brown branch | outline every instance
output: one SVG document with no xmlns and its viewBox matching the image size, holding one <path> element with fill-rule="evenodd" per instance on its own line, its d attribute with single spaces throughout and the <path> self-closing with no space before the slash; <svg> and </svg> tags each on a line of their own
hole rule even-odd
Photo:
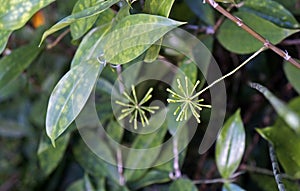
<svg viewBox="0 0 300 191">
<path fill-rule="evenodd" d="M 57 45 L 70 31 L 70 29 L 67 29 L 67 30 L 60 34 L 56 40 L 50 44 L 47 45 L 47 49 L 51 49 Z"/>
<path fill-rule="evenodd" d="M 209 4 L 223 15 L 235 23 L 241 28 L 247 32 L 262 43 L 265 47 L 270 49 L 286 60 L 300 69 L 300 64 L 287 53 L 273 45 L 273 44 L 259 34 L 247 25 L 240 19 L 227 11 L 217 3 L 213 0 L 205 0 L 205 2 Z"/>
</svg>

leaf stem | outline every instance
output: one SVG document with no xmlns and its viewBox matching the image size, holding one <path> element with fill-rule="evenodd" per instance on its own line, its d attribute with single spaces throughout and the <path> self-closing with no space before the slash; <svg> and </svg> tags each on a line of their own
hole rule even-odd
<svg viewBox="0 0 300 191">
<path fill-rule="evenodd" d="M 251 35 L 258 40 L 263 43 L 263 45 L 267 48 L 269 48 L 287 61 L 294 65 L 298 68 L 300 69 L 300 64 L 294 59 L 286 52 L 280 49 L 275 46 L 270 42 L 255 31 L 247 25 L 240 19 L 227 11 L 217 3 L 213 0 L 205 0 L 205 2 L 209 4 L 223 15 L 235 23 L 241 28 L 243 29 Z"/>
<path fill-rule="evenodd" d="M 278 164 L 274 148 L 272 144 L 270 142 L 269 144 L 269 153 L 272 164 L 273 173 L 275 178 L 276 184 L 277 182 L 278 190 L 280 191 L 284 191 L 286 190 L 284 185 L 282 181 L 282 177 L 280 173 L 279 164 Z"/>
</svg>

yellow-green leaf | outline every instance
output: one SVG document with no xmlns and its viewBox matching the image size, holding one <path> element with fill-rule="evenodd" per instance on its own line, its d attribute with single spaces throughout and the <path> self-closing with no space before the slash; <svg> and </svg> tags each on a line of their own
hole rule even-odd
<svg viewBox="0 0 300 191">
<path fill-rule="evenodd" d="M 235 171 L 238 167 L 241 161 L 244 152 L 245 146 L 245 132 L 244 128 L 243 123 L 240 116 L 240 110 L 237 110 L 234 115 L 233 115 L 227 120 L 218 137 L 216 144 L 216 161 L 218 169 L 223 178 L 229 178 Z"/>
<path fill-rule="evenodd" d="M 175 28 L 185 23 L 172 20 L 164 17 L 152 15 L 144 14 L 136 14 L 128 16 L 123 19 L 113 28 L 111 33 L 108 34 L 105 41 L 104 52 L 104 56 L 107 61 L 114 64 L 123 64 L 128 62 L 136 58 L 140 55 L 159 39 L 165 35 L 168 32 Z"/>
<path fill-rule="evenodd" d="M 20 28 L 26 24 L 26 23 L 32 16 L 34 14 L 39 10 L 44 7 L 55 1 L 56 0 L 1 0 L 0 13 L 0 30 L 15 30 Z"/>
<path fill-rule="evenodd" d="M 83 19 L 91 17 L 95 15 L 97 15 L 104 11 L 119 1 L 120 0 L 107 0 L 109 1 L 104 1 L 99 3 L 94 6 L 90 7 L 79 12 L 66 17 L 57 23 L 49 29 L 46 31 L 44 33 L 41 40 L 40 44 L 51 34 L 81 19 Z"/>
<path fill-rule="evenodd" d="M 96 21 L 98 16 L 99 15 L 95 15 L 95 16 L 90 17 L 76 21 L 70 25 L 70 29 L 73 40 L 79 39 L 83 35 L 91 28 Z M 78 0 L 76 4 L 74 6 L 72 13 L 73 14 L 77 13 L 86 9 L 93 6 L 100 1 L 101 2 L 104 0 Z"/>
<path fill-rule="evenodd" d="M 90 59 L 84 63 L 76 66 L 69 71 L 58 83 L 54 89 L 49 100 L 46 119 L 46 130 L 47 134 L 51 140 L 53 145 L 55 145 L 55 141 L 68 127 L 74 120 L 78 115 L 83 108 L 89 97 L 95 84 L 99 74 L 101 72 L 105 65 L 101 63 L 96 59 Z"/>
</svg>

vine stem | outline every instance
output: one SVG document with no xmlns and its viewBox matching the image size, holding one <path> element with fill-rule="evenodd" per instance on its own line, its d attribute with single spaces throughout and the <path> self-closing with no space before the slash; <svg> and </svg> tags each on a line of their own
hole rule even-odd
<svg viewBox="0 0 300 191">
<path fill-rule="evenodd" d="M 233 70 L 227 74 L 220 78 L 216 80 L 200 91 L 191 97 L 191 99 L 193 99 L 197 97 L 204 92 L 219 82 L 223 80 L 233 74 L 245 65 L 259 54 L 268 48 L 264 47 L 263 47 L 261 48 L 256 52 L 252 55 L 245 61 Z"/>
<path fill-rule="evenodd" d="M 170 178 L 175 180 L 176 179 L 180 178 L 182 175 L 180 170 L 179 159 L 178 145 L 178 141 L 177 137 L 174 137 L 173 140 L 173 149 L 174 159 L 173 166 L 174 172 L 169 174 Z"/>
<path fill-rule="evenodd" d="M 280 191 L 284 191 L 286 190 L 284 185 L 282 181 L 282 177 L 280 173 L 279 164 L 278 164 L 274 148 L 272 144 L 270 142 L 269 144 L 269 153 L 272 164 L 273 173 L 275 178 L 276 184 L 277 182 L 278 190 Z"/>
<path fill-rule="evenodd" d="M 217 3 L 213 0 L 203 0 L 210 5 L 219 12 L 226 17 L 235 23 L 241 28 L 247 32 L 262 43 L 267 48 L 269 48 L 287 61 L 294 65 L 295 66 L 300 69 L 300 64 L 294 59 L 290 56 L 289 56 L 288 52 L 286 52 L 273 45 L 273 44 L 259 34 L 247 25 L 239 18 L 233 15 L 227 11 Z"/>
</svg>

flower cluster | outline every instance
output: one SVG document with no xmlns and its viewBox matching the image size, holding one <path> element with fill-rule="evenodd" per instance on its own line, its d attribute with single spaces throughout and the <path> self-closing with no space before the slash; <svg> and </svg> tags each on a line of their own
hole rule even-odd
<svg viewBox="0 0 300 191">
<path fill-rule="evenodd" d="M 193 87 L 191 91 L 188 85 L 188 79 L 189 78 L 185 77 L 185 83 L 184 87 L 182 86 L 181 82 L 178 78 L 177 80 L 178 88 L 180 92 L 181 93 L 177 93 L 168 88 L 167 91 L 171 94 L 172 98 L 167 99 L 168 104 L 169 103 L 181 103 L 177 108 L 174 113 L 174 115 L 177 115 L 176 121 L 180 121 L 187 120 L 188 118 L 188 111 L 190 110 L 195 118 L 196 118 L 197 122 L 200 123 L 200 115 L 197 111 L 198 109 L 199 113 L 202 109 L 202 107 L 211 108 L 211 105 L 199 104 L 205 100 L 203 99 L 198 100 L 197 97 L 201 94 L 195 93 L 197 94 L 194 94 L 198 85 L 200 84 L 200 83 L 199 79 Z"/>
<path fill-rule="evenodd" d="M 120 101 L 116 101 L 116 104 L 123 106 L 125 108 L 121 110 L 121 114 L 118 119 L 121 120 L 125 118 L 126 117 L 131 115 L 129 122 L 130 123 L 134 122 L 134 129 L 137 129 L 137 123 L 139 117 L 143 127 L 145 127 L 145 124 L 149 125 L 149 121 L 147 116 L 146 115 L 146 111 L 152 114 L 156 113 L 154 112 L 160 108 L 157 106 L 143 106 L 147 101 L 151 99 L 152 96 L 151 93 L 153 90 L 153 88 L 150 88 L 141 101 L 138 101 L 136 93 L 134 86 L 131 86 L 133 97 L 131 97 L 125 92 L 123 93 L 124 97 L 128 100 L 129 103 L 125 103 Z"/>
</svg>

